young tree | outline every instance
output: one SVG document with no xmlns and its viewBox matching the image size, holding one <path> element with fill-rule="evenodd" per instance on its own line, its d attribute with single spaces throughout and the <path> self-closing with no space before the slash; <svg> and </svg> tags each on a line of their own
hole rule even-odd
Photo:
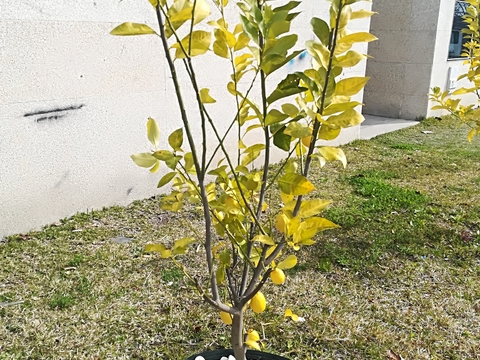
<svg viewBox="0 0 480 360">
<path fill-rule="evenodd" d="M 467 58 L 463 64 L 468 64 L 469 68 L 468 72 L 459 76 L 458 80 L 466 78 L 470 81 L 472 87 L 456 89 L 452 94 L 453 96 L 457 95 L 470 94 L 477 96 L 478 101 L 474 104 L 460 105 L 461 99 L 457 98 L 450 98 L 448 90 L 443 92 L 439 87 L 433 88 L 429 99 L 438 104 L 431 108 L 434 110 L 446 110 L 463 124 L 471 128 L 467 136 L 469 143 L 474 136 L 480 134 L 480 110 L 479 106 L 480 100 L 480 0 L 465 0 L 468 5 L 466 8 L 466 13 L 463 18 L 467 25 L 467 28 L 462 30 L 465 36 L 469 40 L 464 46 L 464 51 L 461 55 Z"/>
<path fill-rule="evenodd" d="M 372 16 L 372 12 L 363 10 L 353 11 L 351 5 L 362 0 L 331 0 L 329 22 L 313 17 L 310 22 L 317 40 L 305 42 L 306 49 L 312 58 L 312 68 L 290 73 L 269 92 L 266 84 L 273 74 L 299 55 L 303 50 L 292 51 L 297 42 L 297 35 L 291 32 L 291 23 L 299 13 L 294 11 L 300 2 L 294 0 L 276 8 L 264 0 L 237 1 L 240 22 L 233 26 L 228 24 L 224 14 L 229 0 L 215 0 L 210 4 L 203 0 L 149 0 L 157 15 L 159 32 L 143 24 L 123 23 L 111 31 L 112 35 L 131 35 L 154 34 L 160 38 L 171 75 L 183 126 L 167 137 L 171 149 L 158 149 L 160 133 L 158 124 L 151 118 L 147 123 L 147 133 L 154 150 L 131 156 L 136 164 L 156 172 L 162 162 L 172 171 L 160 178 L 159 187 L 173 183 L 173 191 L 161 200 L 162 209 L 182 213 L 186 203 L 201 204 L 204 223 L 203 231 L 192 230 L 192 237 L 179 239 L 171 246 L 160 244 L 147 245 L 145 251 L 160 253 L 161 258 L 170 258 L 186 272 L 205 301 L 220 312 L 222 320 L 231 326 L 231 343 L 237 360 L 245 360 L 246 347 L 259 348 L 257 332 L 244 332 L 244 313 L 249 306 L 256 314 L 265 311 L 266 299 L 261 290 L 268 280 L 281 285 L 285 279 L 284 270 L 296 266 L 297 258 L 294 253 L 304 246 L 313 245 L 315 234 L 338 226 L 318 214 L 331 202 L 321 199 L 303 199 L 316 190 L 308 178 L 313 160 L 322 166 L 328 161 L 340 160 L 346 166 L 346 157 L 340 148 L 318 145 L 317 140 L 334 140 L 342 129 L 360 124 L 365 118 L 355 109 L 361 104 L 350 99 L 362 90 L 368 79 L 364 77 L 340 78 L 344 69 L 354 66 L 367 57 L 352 49 L 354 44 L 376 40 L 374 36 L 366 32 L 353 33 L 346 28 L 351 20 Z M 221 60 L 231 63 L 231 80 L 226 85 L 227 92 L 233 96 L 236 104 L 227 130 L 221 133 L 208 107 L 215 101 L 207 88 L 202 88 L 196 78 L 195 57 L 211 55 L 210 48 Z M 193 242 L 204 246 L 207 273 L 204 279 L 190 277 L 187 265 L 181 263 L 180 257 Z M 189 85 L 196 97 L 196 109 L 190 113 L 185 105 L 177 68 L 181 66 L 188 75 Z M 270 173 L 271 152 L 275 146 L 286 154 L 283 163 L 274 173 Z M 263 141 L 249 146 L 244 146 L 243 137 L 256 129 L 262 132 Z M 270 208 L 265 199 L 268 192 L 279 193 L 283 202 L 282 208 Z M 195 140 L 191 128 L 192 120 L 197 114 L 200 118 L 201 142 Z M 227 151 L 226 141 L 233 133 L 238 143 L 237 152 Z M 263 168 L 257 171 L 250 164 L 263 154 Z M 206 24 L 202 24 L 211 14 L 211 5 L 215 7 L 215 17 Z M 260 95 L 259 103 L 250 95 L 256 86 Z M 218 152 L 224 157 L 216 167 L 212 162 Z M 209 182 L 207 175 L 214 176 L 215 182 Z M 213 139 L 208 136 L 208 130 L 213 131 Z M 184 137 L 189 151 L 184 151 Z"/>
</svg>

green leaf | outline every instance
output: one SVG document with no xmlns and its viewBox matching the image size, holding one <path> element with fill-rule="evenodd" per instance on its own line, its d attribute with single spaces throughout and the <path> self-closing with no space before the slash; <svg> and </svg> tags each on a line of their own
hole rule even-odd
<svg viewBox="0 0 480 360">
<path fill-rule="evenodd" d="M 160 188 L 164 186 L 170 182 L 177 174 L 177 172 L 172 172 L 168 173 L 161 178 L 157 186 L 157 188 Z"/>
<path fill-rule="evenodd" d="M 298 114 L 299 110 L 295 105 L 288 103 L 284 103 L 286 104 L 282 104 L 281 109 L 282 107 L 282 111 L 290 117 L 293 118 Z"/>
<path fill-rule="evenodd" d="M 362 90 L 365 85 L 369 79 L 369 77 L 350 77 L 352 78 L 347 78 L 339 81 L 336 86 L 335 91 L 335 96 L 351 96 L 355 95 Z"/>
<path fill-rule="evenodd" d="M 302 3 L 300 2 L 302 1 L 291 1 L 286 4 L 282 6 L 274 8 L 272 11 L 275 13 L 283 11 L 287 11 L 292 10 Z"/>
<path fill-rule="evenodd" d="M 274 246 L 275 244 L 274 240 L 270 237 L 265 235 L 258 235 L 253 238 L 254 243 L 255 242 L 259 242 L 267 245 Z"/>
<path fill-rule="evenodd" d="M 135 154 L 131 155 L 131 159 L 137 164 L 135 165 L 146 168 L 149 168 L 157 164 L 157 159 L 151 155 L 153 154 L 151 153 L 138 153 L 140 154 Z"/>
<path fill-rule="evenodd" d="M 283 133 L 286 128 L 286 126 L 284 126 L 277 130 L 274 134 L 273 141 L 274 145 L 280 149 L 288 152 L 290 149 L 291 140 L 291 136 L 287 134 Z"/>
<path fill-rule="evenodd" d="M 257 44 L 258 44 L 259 40 L 258 39 L 258 31 L 256 27 L 243 15 L 240 15 L 240 20 L 242 24 L 244 32 L 247 36 Z"/>
<path fill-rule="evenodd" d="M 149 34 L 157 34 L 154 30 L 147 25 L 143 24 L 127 22 L 126 22 L 122 24 L 113 29 L 110 33 L 111 35 L 124 36 L 146 35 Z"/>
<path fill-rule="evenodd" d="M 204 104 L 211 103 L 215 103 L 216 101 L 216 100 L 212 98 L 209 94 L 210 89 L 206 88 L 204 88 L 200 90 L 200 98 L 202 103 Z"/>
<path fill-rule="evenodd" d="M 160 141 L 160 129 L 157 123 L 154 119 L 150 118 L 149 118 L 146 125 L 147 129 L 147 134 L 148 138 L 152 145 L 156 148 L 158 145 Z"/>
<path fill-rule="evenodd" d="M 277 264 L 276 268 L 281 270 L 290 269 L 294 267 L 297 263 L 297 257 L 294 255 L 290 255 L 278 264 Z"/>
<path fill-rule="evenodd" d="M 337 160 L 341 161 L 345 168 L 347 164 L 347 160 L 345 155 L 342 149 L 328 146 L 323 146 L 325 147 L 320 147 L 319 150 L 320 154 L 324 157 L 326 161 L 333 161 Z"/>
<path fill-rule="evenodd" d="M 172 156 L 172 157 L 166 160 L 165 159 L 165 164 L 170 168 L 173 170 L 175 170 L 177 166 L 178 162 L 183 158 L 180 156 Z"/>
<path fill-rule="evenodd" d="M 308 125 L 304 125 L 294 121 L 294 122 L 289 123 L 284 133 L 294 138 L 298 138 L 300 139 L 309 136 L 311 136 L 311 130 Z"/>
<path fill-rule="evenodd" d="M 215 273 L 216 277 L 216 280 L 218 284 L 222 284 L 225 279 L 225 270 L 224 266 L 218 266 Z"/>
<path fill-rule="evenodd" d="M 189 49 L 190 40 L 190 36 L 188 35 L 182 39 L 181 43 L 182 43 L 184 49 L 189 53 L 191 57 L 202 55 L 206 53 L 209 49 L 211 41 L 211 32 L 201 30 L 197 30 L 192 33 L 191 48 Z M 175 57 L 178 59 L 187 58 L 183 51 L 179 43 L 176 43 L 170 47 L 176 49 Z"/>
<path fill-rule="evenodd" d="M 172 158 L 174 155 L 173 153 L 167 150 L 157 150 L 159 151 L 155 151 L 152 155 L 157 159 L 162 161 L 166 161 Z"/>
<path fill-rule="evenodd" d="M 288 56 L 287 57 L 281 56 L 277 56 L 274 61 L 269 58 L 263 65 L 262 63 L 262 70 L 264 70 L 265 74 L 268 75 L 279 69 L 296 57 L 302 53 L 303 53 L 303 50 L 298 50 L 293 52 Z"/>
<path fill-rule="evenodd" d="M 265 58 L 271 55 L 278 55 L 282 56 L 286 55 L 287 51 L 295 45 L 299 37 L 295 34 L 290 34 L 274 40 L 270 40 L 272 44 L 267 48 L 263 54 L 264 58 Z"/>
<path fill-rule="evenodd" d="M 184 158 L 185 162 L 184 167 L 186 171 L 190 170 L 194 164 L 193 156 L 191 152 L 184 154 Z"/>
<path fill-rule="evenodd" d="M 275 90 L 268 96 L 267 101 L 270 104 L 282 98 L 293 95 L 303 92 L 307 90 L 307 88 L 299 86 L 301 78 L 296 74 L 289 74 L 285 79 L 280 82 Z"/>
<path fill-rule="evenodd" d="M 275 109 L 273 109 L 269 111 L 265 119 L 265 126 L 269 126 L 273 124 L 278 123 L 288 118 L 288 115 L 284 114 L 281 112 Z"/>
<path fill-rule="evenodd" d="M 183 130 L 184 129 L 180 128 L 172 132 L 168 138 L 168 141 L 171 147 L 176 151 L 183 151 L 181 147 L 183 143 Z"/>
<path fill-rule="evenodd" d="M 330 33 L 330 29 L 328 25 L 324 20 L 314 17 L 311 20 L 311 24 L 314 33 L 324 46 L 328 46 L 329 42 Z"/>
<path fill-rule="evenodd" d="M 278 186 L 282 192 L 288 195 L 292 195 L 296 196 L 301 195 L 305 195 L 315 190 L 315 188 L 311 182 L 303 176 L 298 174 L 292 173 L 288 173 L 278 179 Z"/>
<path fill-rule="evenodd" d="M 221 263 L 226 266 L 229 266 L 231 260 L 231 256 L 229 251 L 228 250 L 224 250 L 220 253 L 219 258 Z"/>
</svg>

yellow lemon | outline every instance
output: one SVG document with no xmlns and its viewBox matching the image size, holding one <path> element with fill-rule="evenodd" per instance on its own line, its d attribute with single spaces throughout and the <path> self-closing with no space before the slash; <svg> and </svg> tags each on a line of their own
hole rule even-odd
<svg viewBox="0 0 480 360">
<path fill-rule="evenodd" d="M 264 295 L 260 292 L 259 292 L 251 299 L 250 306 L 255 313 L 261 313 L 265 310 L 266 306 L 266 300 Z"/>
<path fill-rule="evenodd" d="M 283 270 L 277 268 L 270 273 L 270 277 L 273 283 L 279 285 L 283 284 L 285 280 L 285 275 L 283 271 Z"/>
<path fill-rule="evenodd" d="M 226 312 L 221 311 L 220 314 L 220 315 L 222 322 L 228 325 L 231 325 L 232 323 L 232 315 Z"/>
</svg>

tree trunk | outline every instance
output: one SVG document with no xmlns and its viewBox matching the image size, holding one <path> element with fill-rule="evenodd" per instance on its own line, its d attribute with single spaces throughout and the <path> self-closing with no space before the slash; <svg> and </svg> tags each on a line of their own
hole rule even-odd
<svg viewBox="0 0 480 360">
<path fill-rule="evenodd" d="M 233 315 L 232 327 L 231 332 L 231 344 L 234 351 L 234 355 L 236 360 L 246 360 L 246 347 L 244 344 L 243 320 L 243 310 L 237 315 Z"/>
</svg>

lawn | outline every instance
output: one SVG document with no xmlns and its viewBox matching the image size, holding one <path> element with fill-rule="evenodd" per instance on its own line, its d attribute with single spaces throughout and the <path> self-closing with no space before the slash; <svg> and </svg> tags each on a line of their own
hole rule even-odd
<svg viewBox="0 0 480 360">
<path fill-rule="evenodd" d="M 339 163 L 313 168 L 313 180 L 318 190 L 316 197 L 335 200 L 323 215 L 341 225 L 341 229 L 325 232 L 314 246 L 301 253 L 299 265 L 288 272 L 287 281 L 283 286 L 267 285 L 268 308 L 261 316 L 248 312 L 248 326 L 259 330 L 265 350 L 295 359 L 386 359 L 390 350 L 408 359 L 480 359 L 480 139 L 466 142 L 466 131 L 449 120 L 428 119 L 414 127 L 381 136 L 369 141 L 356 141 L 343 147 L 350 162 L 345 170 Z M 169 262 L 143 252 L 143 246 L 153 242 L 168 242 L 189 233 L 183 221 L 201 227 L 198 212 L 192 211 L 183 218 L 159 210 L 157 197 L 122 207 L 114 207 L 65 219 L 40 231 L 9 237 L 0 242 L 0 359 L 184 359 L 195 352 L 228 346 L 228 327 L 221 322 L 218 314 L 202 303 L 182 273 Z M 283 314 L 287 306 L 307 321 L 297 323 L 285 320 Z M 199 248 L 188 255 L 190 263 L 201 262 Z M 133 241 L 112 241 L 120 236 Z M 421 130 L 432 130 L 433 134 L 424 134 Z"/>
</svg>

